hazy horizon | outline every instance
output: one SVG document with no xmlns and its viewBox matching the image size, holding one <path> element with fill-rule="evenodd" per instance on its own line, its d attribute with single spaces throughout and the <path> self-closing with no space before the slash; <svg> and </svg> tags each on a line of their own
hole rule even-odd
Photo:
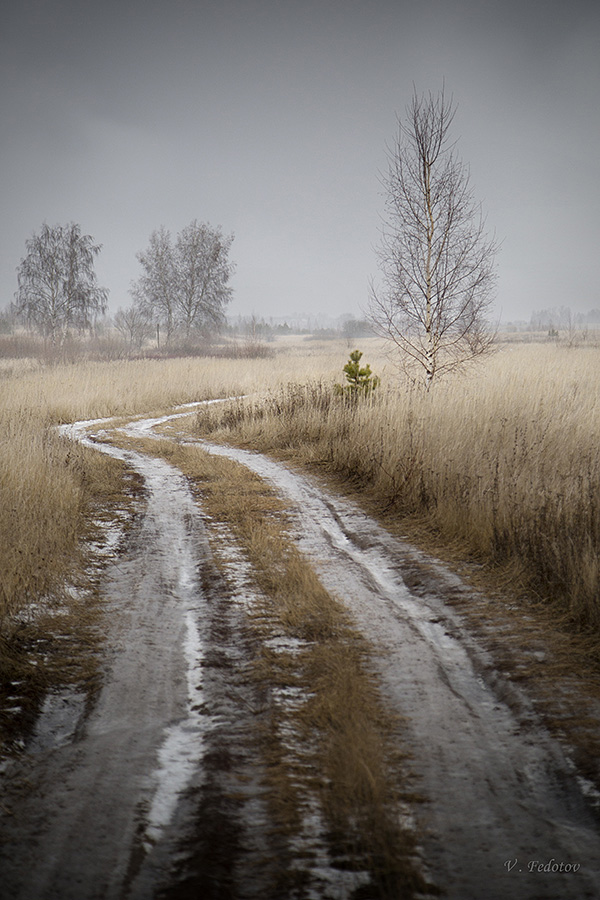
<svg viewBox="0 0 600 900">
<path fill-rule="evenodd" d="M 598 264 L 600 182 L 590 162 L 600 134 L 598 109 L 600 8 L 592 2 L 505 2 L 340 2 L 249 0 L 93 3 L 68 0 L 28 0 L 3 10 L 0 43 L 3 209 L 0 251 L 0 308 L 10 304 L 16 289 L 16 268 L 25 252 L 25 241 L 42 226 L 74 221 L 104 246 L 96 265 L 99 281 L 110 291 L 110 311 L 130 304 L 129 287 L 140 271 L 135 254 L 146 247 L 151 232 L 163 225 L 175 233 L 197 218 L 235 234 L 232 316 L 363 315 L 370 280 L 378 273 L 375 251 L 384 201 L 379 175 L 386 167 L 386 151 L 413 92 L 437 92 L 443 83 L 458 105 L 453 132 L 490 228 L 499 241 L 497 314 L 504 320 L 528 320 L 533 310 L 565 306 L 581 312 L 600 307 Z"/>
</svg>

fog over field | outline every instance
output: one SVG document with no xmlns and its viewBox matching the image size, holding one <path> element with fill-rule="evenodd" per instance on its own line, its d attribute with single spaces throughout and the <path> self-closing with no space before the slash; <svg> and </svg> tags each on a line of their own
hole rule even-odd
<svg viewBox="0 0 600 900">
<path fill-rule="evenodd" d="M 104 247 L 96 265 L 100 282 L 110 290 L 110 310 L 129 304 L 128 288 L 140 272 L 135 255 L 161 223 L 175 233 L 197 217 L 236 235 L 231 254 L 237 264 L 231 315 L 358 314 L 367 301 L 369 279 L 377 274 L 375 252 L 383 203 L 379 174 L 386 166 L 386 147 L 414 90 L 436 92 L 443 83 L 459 105 L 454 127 L 461 156 L 469 164 L 474 191 L 501 243 L 497 312 L 505 319 L 529 319 L 532 310 L 567 305 L 580 312 L 600 307 L 597 258 L 600 185 L 595 165 L 600 136 L 598 108 L 600 7 L 589 0 L 534 2 L 527 0 L 433 0 L 429 3 L 386 0 L 336 2 L 256 0 L 145 0 L 80 0 L 26 0 L 3 6 L 0 33 L 0 85 L 2 204 L 0 243 L 0 308 L 11 302 L 26 239 L 46 220 L 50 225 L 76 221 Z"/>
</svg>

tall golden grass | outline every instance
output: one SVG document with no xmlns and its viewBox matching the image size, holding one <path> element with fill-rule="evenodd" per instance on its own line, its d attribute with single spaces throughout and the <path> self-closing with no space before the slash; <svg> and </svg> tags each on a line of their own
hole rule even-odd
<svg viewBox="0 0 600 900">
<path fill-rule="evenodd" d="M 428 395 L 405 384 L 386 361 L 376 340 L 362 340 L 363 357 L 384 380 L 371 401 L 354 405 L 341 402 L 330 388 L 340 377 L 350 349 L 345 342 L 283 342 L 274 359 L 190 359 L 125 361 L 44 367 L 6 362 L 0 382 L 0 570 L 3 574 L 0 598 L 0 630 L 8 615 L 48 591 L 67 569 L 95 496 L 105 490 L 114 464 L 59 437 L 51 426 L 76 419 L 152 412 L 181 403 L 213 397 L 252 394 L 256 397 L 202 412 L 199 428 L 267 450 L 285 450 L 310 463 L 327 464 L 403 515 L 421 515 L 445 536 L 461 541 L 468 551 L 498 562 L 510 561 L 521 570 L 529 586 L 544 596 L 560 599 L 575 622 L 600 627 L 598 592 L 600 577 L 597 501 L 600 478 L 598 454 L 600 351 L 595 347 L 566 348 L 553 344 L 506 346 L 482 368 L 437 385 Z"/>
<path fill-rule="evenodd" d="M 244 401 L 198 412 L 197 429 L 223 440 L 240 441 L 263 450 L 282 450 L 305 463 L 325 466 L 351 479 L 360 488 L 404 516 L 418 516 L 446 538 L 460 542 L 467 552 L 492 563 L 510 564 L 526 586 L 543 597 L 560 601 L 575 626 L 600 629 L 600 522 L 597 503 L 600 496 L 600 456 L 597 449 L 600 430 L 600 349 L 539 346 L 504 347 L 486 366 L 463 377 L 440 382 L 428 393 L 389 378 L 383 389 L 364 402 L 350 403 L 337 397 L 327 381 L 291 386 L 274 393 L 266 402 Z"/>
<path fill-rule="evenodd" d="M 77 560 L 77 548 L 92 506 L 117 487 L 119 465 L 56 434 L 55 424 L 84 419 L 152 412 L 190 401 L 243 394 L 277 386 L 292 378 L 303 379 L 315 371 L 331 373 L 343 358 L 343 343 L 333 354 L 314 341 L 304 344 L 284 346 L 275 359 L 189 359 L 83 362 L 67 365 L 42 366 L 35 360 L 3 360 L 0 369 L 0 610 L 0 638 L 5 637 L 15 614 L 52 592 L 68 577 Z"/>
</svg>

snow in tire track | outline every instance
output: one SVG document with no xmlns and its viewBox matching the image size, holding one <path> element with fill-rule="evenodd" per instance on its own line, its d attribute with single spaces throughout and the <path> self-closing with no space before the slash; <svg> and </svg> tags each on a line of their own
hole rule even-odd
<svg viewBox="0 0 600 900">
<path fill-rule="evenodd" d="M 144 898 L 152 895 L 169 870 L 164 848 L 179 837 L 171 826 L 186 788 L 201 783 L 204 739 L 213 722 L 203 710 L 203 636 L 201 631 L 205 602 L 197 570 L 210 552 L 201 516 L 182 474 L 162 460 L 96 442 L 102 435 L 102 421 L 65 426 L 62 432 L 125 462 L 144 477 L 146 503 L 143 515 L 132 533 L 130 551 L 111 565 L 104 589 L 107 658 L 105 682 L 94 707 L 77 731 L 81 736 L 71 743 L 42 742 L 30 763 L 23 759 L 24 777 L 39 786 L 23 803 L 6 836 L 1 859 L 0 897 L 15 900 L 74 900 Z M 24 846 L 34 865 L 23 865 Z M 95 428 L 95 442 L 87 433 Z"/>
</svg>

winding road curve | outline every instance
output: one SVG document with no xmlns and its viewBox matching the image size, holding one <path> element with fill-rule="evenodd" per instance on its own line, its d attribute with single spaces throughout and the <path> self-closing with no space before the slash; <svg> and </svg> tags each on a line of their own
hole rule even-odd
<svg viewBox="0 0 600 900">
<path fill-rule="evenodd" d="M 231 869 L 231 897 L 263 897 L 277 847 L 269 845 L 269 826 L 241 707 L 253 708 L 251 693 L 233 710 L 228 697 L 252 691 L 243 676 L 245 631 L 243 606 L 220 599 L 204 519 L 181 473 L 164 461 L 104 444 L 106 421 L 70 425 L 64 433 L 120 458 L 144 477 L 146 503 L 126 552 L 109 568 L 105 588 L 111 630 L 105 683 L 94 709 L 84 717 L 76 697 L 64 696 L 41 718 L 31 750 L 6 775 L 29 784 L 0 848 L 0 897 L 12 900 L 85 900 L 189 896 L 169 890 L 170 867 L 184 836 L 198 832 L 197 807 L 185 800 L 192 794 L 205 797 L 205 816 L 219 816 L 218 800 L 232 776 L 226 764 L 206 772 L 215 734 L 230 745 L 247 794 L 222 826 L 222 840 L 236 843 L 236 852 L 221 861 Z M 292 526 L 300 550 L 310 559 L 327 589 L 340 598 L 372 644 L 386 702 L 406 719 L 406 741 L 424 802 L 417 809 L 426 874 L 452 900 L 581 900 L 600 896 L 600 846 L 597 814 L 587 802 L 562 752 L 530 715 L 525 721 L 501 700 L 501 678 L 444 601 L 444 591 L 466 591 L 455 576 L 389 534 L 351 503 L 325 492 L 316 481 L 262 455 L 200 441 L 205 450 L 237 460 L 271 484 L 292 511 Z M 131 435 L 148 435 L 168 418 L 138 420 L 122 427 Z M 313 897 L 350 898 L 351 887 L 340 884 L 312 892 Z M 214 837 L 204 835 L 205 849 L 189 851 L 216 864 Z M 406 586 L 420 580 L 418 594 Z M 170 419 L 190 412 L 182 407 Z"/>
<path fill-rule="evenodd" d="M 274 487 L 294 508 L 298 546 L 313 563 L 327 589 L 343 599 L 363 633 L 379 651 L 376 659 L 389 704 L 408 720 L 405 739 L 412 752 L 412 764 L 428 802 L 420 815 L 425 834 L 424 855 L 431 879 L 455 900 L 492 900 L 592 898 L 600 896 L 600 845 L 597 816 L 587 804 L 560 749 L 535 722 L 521 723 L 498 695 L 502 684 L 485 653 L 467 636 L 459 620 L 443 602 L 443 592 L 467 590 L 454 575 L 392 536 L 352 504 L 330 495 L 311 480 L 260 454 L 203 443 L 207 450 L 242 462 Z M 412 594 L 404 580 L 417 569 L 422 584 L 418 597 Z"/>
</svg>

